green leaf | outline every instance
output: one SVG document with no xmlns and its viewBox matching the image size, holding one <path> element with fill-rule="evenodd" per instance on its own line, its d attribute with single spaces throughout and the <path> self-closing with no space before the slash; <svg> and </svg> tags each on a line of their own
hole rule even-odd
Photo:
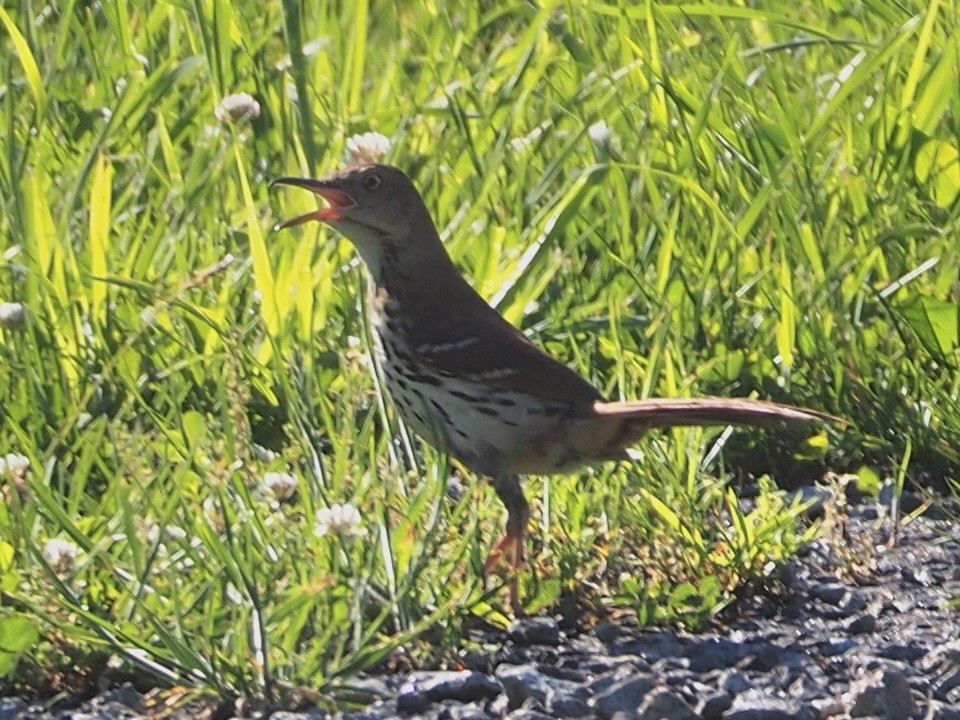
<svg viewBox="0 0 960 720">
<path fill-rule="evenodd" d="M 19 658 L 39 641 L 40 635 L 33 620 L 19 613 L 0 619 L 0 677 L 6 677 L 14 671 Z"/>
<path fill-rule="evenodd" d="M 905 319 L 924 347 L 932 354 L 944 360 L 960 345 L 960 308 L 957 304 L 929 297 L 914 297 L 897 307 L 898 312 Z"/>
<path fill-rule="evenodd" d="M 23 69 L 28 84 L 34 97 L 41 115 L 46 111 L 47 97 L 44 84 L 38 65 L 27 41 L 5 9 L 0 5 L 0 21 L 5 27 L 10 36 L 14 49 Z"/>
<path fill-rule="evenodd" d="M 940 208 L 949 209 L 960 195 L 960 153 L 955 146 L 945 141 L 931 141 L 924 144 L 917 153 L 915 164 L 915 171 L 918 181 L 926 185 L 928 194 Z"/>
</svg>

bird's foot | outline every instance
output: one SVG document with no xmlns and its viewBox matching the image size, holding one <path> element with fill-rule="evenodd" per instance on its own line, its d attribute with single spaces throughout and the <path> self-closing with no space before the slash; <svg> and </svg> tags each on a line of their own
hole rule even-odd
<svg viewBox="0 0 960 720">
<path fill-rule="evenodd" d="M 514 617 L 521 618 L 527 616 L 520 600 L 519 585 L 519 579 L 518 575 L 523 559 L 522 547 L 523 539 L 512 534 L 507 533 L 497 546 L 493 549 L 484 565 L 482 579 L 484 590 L 487 586 L 487 575 L 500 567 L 505 555 L 510 555 L 509 562 L 510 575 L 509 586 L 509 604 Z"/>
</svg>

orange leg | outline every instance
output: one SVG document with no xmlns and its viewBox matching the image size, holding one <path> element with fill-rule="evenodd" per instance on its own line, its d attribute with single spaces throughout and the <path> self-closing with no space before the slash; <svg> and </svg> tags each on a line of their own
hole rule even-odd
<svg viewBox="0 0 960 720">
<path fill-rule="evenodd" d="M 519 595 L 519 583 L 518 572 L 524 560 L 524 548 L 526 531 L 530 510 L 519 483 L 519 477 L 512 475 L 502 478 L 495 478 L 493 482 L 495 490 L 507 509 L 508 513 L 505 536 L 493 550 L 484 566 L 484 576 L 498 565 L 505 554 L 509 555 L 511 575 L 509 590 L 511 609 L 516 618 L 525 615 Z"/>
</svg>

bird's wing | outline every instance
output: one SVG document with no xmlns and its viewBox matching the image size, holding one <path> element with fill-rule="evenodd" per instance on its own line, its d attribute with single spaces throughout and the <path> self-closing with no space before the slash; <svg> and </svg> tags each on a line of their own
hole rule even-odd
<svg viewBox="0 0 960 720">
<path fill-rule="evenodd" d="M 414 341 L 410 349 L 420 363 L 444 374 L 462 379 L 491 385 L 497 388 L 521 392 L 549 401 L 586 407 L 603 398 L 599 391 L 575 372 L 540 349 L 477 296 L 479 303 L 467 301 L 464 318 L 451 317 L 447 308 L 434 306 L 429 310 L 430 322 L 420 324 L 411 334 Z"/>
</svg>

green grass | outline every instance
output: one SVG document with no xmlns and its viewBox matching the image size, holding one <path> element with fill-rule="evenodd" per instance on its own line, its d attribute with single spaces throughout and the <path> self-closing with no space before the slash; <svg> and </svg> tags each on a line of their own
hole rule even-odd
<svg viewBox="0 0 960 720">
<path fill-rule="evenodd" d="M 328 690 L 360 670 L 451 659 L 472 622 L 506 623 L 499 580 L 484 591 L 477 576 L 504 516 L 490 489 L 467 475 L 460 498 L 449 492 L 451 463 L 405 438 L 368 372 L 362 272 L 348 243 L 317 226 L 272 234 L 275 221 L 314 207 L 305 193 L 267 191 L 277 175 L 329 173 L 341 164 L 348 136 L 374 129 L 392 138 L 391 161 L 414 175 L 456 261 L 501 312 L 613 398 L 699 394 L 748 394 L 822 409 L 849 418 L 850 426 L 815 434 L 675 430 L 641 443 L 646 461 L 525 483 L 535 508 L 523 594 L 531 611 L 565 612 L 586 623 L 613 605 L 633 610 L 642 621 L 698 625 L 806 542 L 809 532 L 775 486 L 819 477 L 826 467 L 909 483 L 960 481 L 960 282 L 960 10 L 954 0 L 667 3 L 486 3 L 445 11 L 446 3 L 68 2 L 41 7 L 25 1 L 0 8 L 4 59 L 0 69 L 0 303 L 22 303 L 25 320 L 0 329 L 0 455 L 24 456 L 30 468 L 5 469 L 0 492 L 0 688 L 50 692 L 97 682 L 77 668 L 119 663 L 120 673 L 227 695 L 280 696 L 301 685 Z M 366 535 L 355 538 L 313 532 L 320 510 L 337 502 L 357 506 Z M 231 125 L 213 114 L 223 98 L 242 91 L 259 101 L 259 117 Z M 765 473 L 758 502 L 744 515 L 729 479 Z M 263 483 L 266 472 L 291 473 L 298 484 L 294 497 L 279 498 Z M 55 556 L 55 539 L 69 542 L 75 554 Z"/>
</svg>

